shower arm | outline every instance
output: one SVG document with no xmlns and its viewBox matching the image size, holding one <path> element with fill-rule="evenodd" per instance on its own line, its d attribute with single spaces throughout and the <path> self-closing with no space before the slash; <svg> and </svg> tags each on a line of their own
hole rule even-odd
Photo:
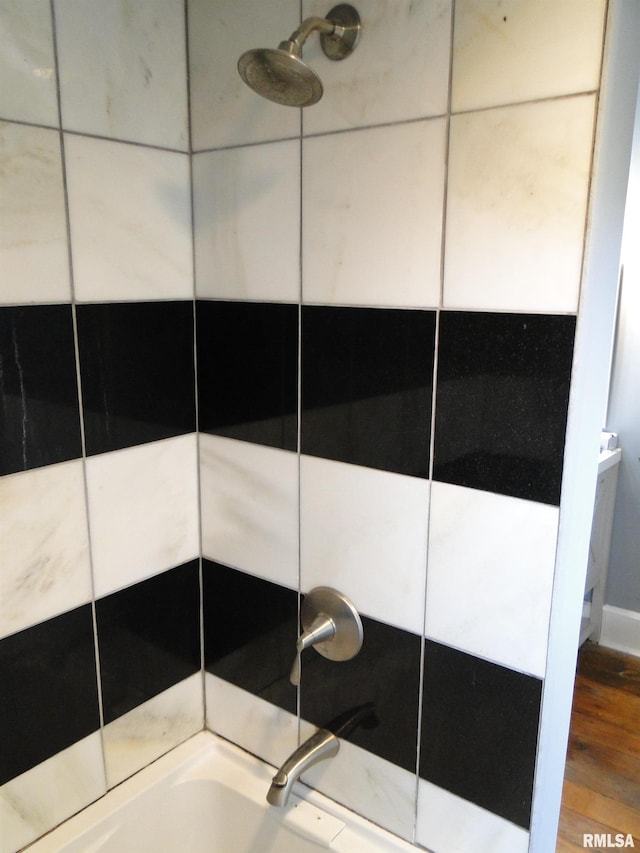
<svg viewBox="0 0 640 853">
<path fill-rule="evenodd" d="M 317 17 L 309 17 L 303 21 L 287 40 L 280 43 L 279 48 L 293 55 L 300 56 L 303 45 L 312 32 L 317 31 L 322 35 L 333 36 L 339 39 L 343 37 L 345 32 L 345 28 L 326 19 Z"/>
</svg>

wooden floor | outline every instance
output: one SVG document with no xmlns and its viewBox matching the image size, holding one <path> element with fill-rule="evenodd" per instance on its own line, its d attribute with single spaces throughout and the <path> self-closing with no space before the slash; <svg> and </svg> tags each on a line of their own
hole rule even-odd
<svg viewBox="0 0 640 853">
<path fill-rule="evenodd" d="M 614 843 L 616 833 L 632 834 L 635 849 L 640 851 L 640 658 L 625 655 L 587 642 L 580 652 L 574 696 L 568 754 L 565 776 L 560 824 L 556 853 L 573 853 L 584 850 L 583 833 L 612 834 Z"/>
</svg>

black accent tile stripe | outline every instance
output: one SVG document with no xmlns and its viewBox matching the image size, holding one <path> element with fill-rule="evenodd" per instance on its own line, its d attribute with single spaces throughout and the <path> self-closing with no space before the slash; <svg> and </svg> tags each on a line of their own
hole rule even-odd
<svg viewBox="0 0 640 853">
<path fill-rule="evenodd" d="M 428 477 L 435 331 L 435 312 L 414 310 L 304 306 L 302 314 L 302 453 L 420 477 Z"/>
<path fill-rule="evenodd" d="M 296 713 L 296 690 L 289 681 L 297 636 L 297 593 L 287 588 L 211 561 L 203 560 L 203 588 L 205 667 L 207 671 L 292 713 Z"/>
<path fill-rule="evenodd" d="M 59 305 L 0 307 L 0 474 L 7 474 L 81 457 L 82 452 L 71 305 Z"/>
<path fill-rule="evenodd" d="M 104 720 L 108 723 L 200 670 L 200 638 L 198 561 L 194 560 L 100 599 L 96 603 L 96 614 L 103 700 Z"/>
<path fill-rule="evenodd" d="M 540 680 L 431 641 L 426 641 L 424 671 L 423 711 L 421 739 L 420 772 L 421 777 L 527 829 L 529 829 L 542 684 Z"/>
<path fill-rule="evenodd" d="M 90 605 L 85 605 L 0 640 L 0 730 L 2 737 L 0 752 L 0 785 L 37 765 L 100 728 L 92 616 Z"/>
<path fill-rule="evenodd" d="M 568 401 L 576 318 L 569 316 L 444 312 L 441 316 L 438 368 L 434 461 L 434 479 L 445 482 L 555 505 L 559 505 Z"/>
<path fill-rule="evenodd" d="M 421 639 L 416 635 L 366 617 L 362 617 L 364 638 L 361 650 L 352 660 L 341 662 L 329 661 L 314 650 L 307 650 L 302 657 L 301 714 L 304 719 L 335 731 L 341 727 L 347 727 L 339 734 L 357 745 L 411 772 L 416 773 L 417 726 L 418 721 Z"/>
<path fill-rule="evenodd" d="M 197 340 L 198 362 L 199 428 L 204 432 L 294 451 L 297 444 L 298 306 L 289 304 L 244 302 L 206 301 L 197 301 Z"/>
<path fill-rule="evenodd" d="M 87 454 L 92 455 L 195 431 L 196 417 L 193 322 L 193 303 L 184 301 L 86 304 L 77 306 L 77 319 Z"/>
</svg>

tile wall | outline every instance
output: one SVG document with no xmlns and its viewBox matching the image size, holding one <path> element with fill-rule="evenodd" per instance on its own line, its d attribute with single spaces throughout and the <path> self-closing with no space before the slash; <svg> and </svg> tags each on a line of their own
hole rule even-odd
<svg viewBox="0 0 640 853">
<path fill-rule="evenodd" d="M 90 6 L 82 0 L 2 0 L 0 15 L 15 51 L 0 54 L 0 154 L 3 161 L 0 309 L 2 360 L 0 647 L 0 728 L 16 734 L 0 765 L 0 848 L 16 850 L 203 725 L 200 661 L 204 655 L 206 725 L 278 765 L 313 726 L 352 723 L 336 758 L 311 770 L 307 782 L 402 836 L 434 850 L 526 852 L 558 519 L 564 439 L 606 4 L 509 0 L 360 0 L 362 43 L 344 63 L 329 63 L 313 38 L 304 51 L 326 84 L 324 100 L 303 114 L 256 98 L 234 73 L 237 57 L 249 47 L 278 44 L 305 17 L 329 11 L 316 0 L 242 4 L 226 0 L 122 0 Z M 336 665 L 306 651 L 299 694 L 287 678 L 294 656 L 299 596 L 317 585 L 334 585 L 350 596 L 364 617 L 365 643 L 357 659 Z"/>
<path fill-rule="evenodd" d="M 197 446 L 194 356 L 194 301 L 185 9 L 183 0 L 154 0 L 91 4 L 76 0 L 4 0 L 0 4 L 0 175 L 0 353 L 2 378 L 0 388 L 0 728 L 5 735 L 0 756 L 0 850 L 12 853 L 100 795 L 123 778 L 202 727 Z"/>
</svg>

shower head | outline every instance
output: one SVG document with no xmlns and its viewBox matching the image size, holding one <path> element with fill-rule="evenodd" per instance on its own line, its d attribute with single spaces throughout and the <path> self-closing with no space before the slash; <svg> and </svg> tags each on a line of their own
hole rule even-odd
<svg viewBox="0 0 640 853">
<path fill-rule="evenodd" d="M 320 32 L 321 45 L 326 56 L 333 60 L 340 60 L 349 55 L 355 47 L 359 37 L 361 27 L 359 13 L 349 4 L 340 4 L 330 11 L 326 19 L 313 17 L 306 19 L 288 39 L 280 43 L 277 49 L 261 48 L 246 51 L 238 60 L 238 70 L 244 82 L 258 94 L 280 105 L 303 107 L 314 104 L 322 98 L 323 88 L 320 78 L 301 58 L 302 45 L 313 31 Z"/>
</svg>

